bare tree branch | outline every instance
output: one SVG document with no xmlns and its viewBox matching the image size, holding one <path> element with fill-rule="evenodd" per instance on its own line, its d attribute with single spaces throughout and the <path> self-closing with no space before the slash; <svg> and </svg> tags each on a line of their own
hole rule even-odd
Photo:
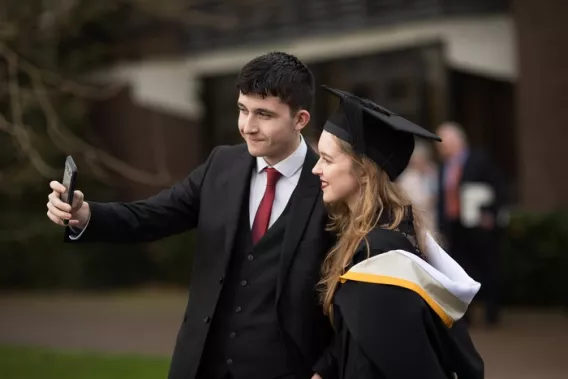
<svg viewBox="0 0 568 379">
<path fill-rule="evenodd" d="M 225 31 L 238 26 L 238 16 L 224 7 L 214 12 L 198 10 L 197 1 L 179 0 L 118 0 L 97 2 L 86 0 L 46 0 L 39 2 L 13 0 L 5 6 L 0 7 L 0 80 L 7 79 L 0 88 L 0 97 L 9 110 L 0 109 L 0 131 L 13 143 L 15 155 L 19 160 L 10 159 L 10 164 L 0 169 L 0 191 L 10 195 L 18 194 L 21 188 L 29 187 L 48 179 L 59 178 L 62 174 L 61 168 L 52 167 L 50 158 L 55 151 L 81 156 L 94 177 L 104 183 L 110 183 L 111 174 L 115 173 L 136 183 L 159 187 L 170 184 L 173 179 L 167 167 L 167 151 L 163 128 L 159 125 L 153 128 L 155 144 L 154 158 L 155 172 L 151 172 L 134 167 L 79 137 L 64 121 L 63 110 L 58 108 L 61 100 L 70 96 L 76 99 L 101 100 L 117 95 L 123 88 L 121 84 L 105 86 L 90 85 L 69 79 L 60 67 L 76 67 L 77 63 L 65 56 L 60 63 L 57 49 L 63 39 L 75 33 L 80 37 L 83 25 L 90 23 L 98 24 L 109 12 L 120 11 L 126 5 L 135 11 L 134 17 L 151 20 L 162 20 L 187 26 L 199 26 Z M 12 230 L 0 230 L 0 244 L 12 241 L 26 241 L 52 232 L 44 222 L 35 224 L 31 222 Z M 34 117 L 40 112 L 40 121 L 27 117 Z M 251 0 L 246 0 L 246 7 L 250 6 Z M 245 4 L 245 0 L 240 0 L 238 4 Z"/>
<path fill-rule="evenodd" d="M 41 175 L 47 178 L 54 178 L 61 170 L 56 170 L 44 161 L 37 149 L 34 148 L 31 140 L 31 136 L 24 126 L 23 121 L 20 99 L 20 89 L 17 76 L 18 70 L 18 58 L 15 54 L 6 56 L 8 65 L 9 77 L 10 99 L 10 103 L 13 121 L 12 126 L 12 134 L 19 144 L 21 149 L 26 153 L 31 163 Z"/>
<path fill-rule="evenodd" d="M 103 150 L 92 145 L 77 136 L 68 128 L 64 126 L 61 120 L 48 96 L 43 75 L 46 72 L 27 62 L 18 66 L 19 56 L 13 51 L 0 43 L 0 54 L 4 56 L 8 64 L 10 76 L 10 97 L 13 121 L 11 127 L 3 126 L 7 130 L 11 130 L 11 135 L 16 138 L 22 150 L 28 157 L 33 166 L 45 177 L 51 179 L 60 175 L 60 171 L 51 167 L 42 159 L 40 154 L 33 146 L 29 132 L 25 128 L 22 118 L 22 112 L 20 98 L 20 88 L 17 78 L 18 68 L 32 80 L 32 87 L 35 98 L 41 109 L 47 124 L 47 134 L 53 143 L 55 147 L 66 154 L 80 154 L 88 159 L 89 165 L 94 175 L 108 183 L 109 178 L 104 169 L 113 171 L 133 182 L 153 186 L 163 186 L 171 183 L 172 178 L 165 166 L 165 147 L 158 147 L 159 154 L 163 154 L 164 158 L 158 158 L 158 173 L 152 173 L 134 167 Z M 85 96 L 87 87 L 83 87 L 81 94 Z M 2 118 L 2 123 L 8 123 L 7 118 Z M 65 88 L 69 90 L 79 86 Z M 56 78 L 52 74 L 51 79 Z"/>
<path fill-rule="evenodd" d="M 20 56 L 6 45 L 0 42 L 0 54 L 6 57 L 10 56 L 14 56 L 18 57 L 19 68 L 28 73 L 36 73 L 41 76 L 45 83 L 58 88 L 62 92 L 87 99 L 98 100 L 106 99 L 115 95 L 124 87 L 120 84 L 104 86 L 91 86 L 80 83 L 61 77 L 58 73 L 48 70 L 40 68 L 28 60 Z"/>
</svg>

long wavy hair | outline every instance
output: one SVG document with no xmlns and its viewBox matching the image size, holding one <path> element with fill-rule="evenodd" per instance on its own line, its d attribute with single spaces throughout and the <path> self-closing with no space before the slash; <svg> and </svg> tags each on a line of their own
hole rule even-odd
<svg viewBox="0 0 568 379">
<path fill-rule="evenodd" d="M 330 220 L 326 229 L 337 234 L 337 242 L 327 256 L 322 267 L 322 278 L 319 284 L 320 292 L 320 298 L 326 314 L 332 314 L 332 300 L 338 284 L 339 279 L 350 263 L 356 250 L 360 243 L 371 230 L 376 227 L 382 214 L 386 210 L 393 216 L 389 224 L 380 226 L 389 229 L 397 229 L 410 205 L 413 214 L 414 228 L 419 249 L 423 254 L 426 235 L 426 231 L 422 228 L 422 218 L 421 211 L 415 208 L 397 184 L 391 181 L 385 171 L 379 168 L 376 163 L 367 157 L 356 154 L 348 143 L 339 139 L 335 138 L 342 151 L 351 157 L 353 161 L 353 173 L 358 180 L 359 200 L 353 213 L 345 202 L 327 204 Z"/>
</svg>

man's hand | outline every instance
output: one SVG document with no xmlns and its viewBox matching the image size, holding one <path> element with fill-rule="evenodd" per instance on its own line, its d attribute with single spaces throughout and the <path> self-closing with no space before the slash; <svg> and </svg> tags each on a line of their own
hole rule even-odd
<svg viewBox="0 0 568 379">
<path fill-rule="evenodd" d="M 56 224 L 61 225 L 65 225 L 63 220 L 69 220 L 68 225 L 81 229 L 85 227 L 89 219 L 90 211 L 88 203 L 84 201 L 84 194 L 80 191 L 75 191 L 74 193 L 72 206 L 66 203 L 61 200 L 61 195 L 65 192 L 66 188 L 60 183 L 56 181 L 50 182 L 50 187 L 52 190 L 48 197 L 47 210 L 48 208 L 47 215 L 50 220 Z"/>
<path fill-rule="evenodd" d="M 316 373 L 316 374 L 313 375 L 311 379 L 323 379 L 320 375 Z"/>
</svg>

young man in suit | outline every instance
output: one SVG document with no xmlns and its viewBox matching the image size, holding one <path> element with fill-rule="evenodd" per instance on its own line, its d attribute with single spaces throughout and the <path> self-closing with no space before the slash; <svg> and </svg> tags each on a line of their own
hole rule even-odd
<svg viewBox="0 0 568 379">
<path fill-rule="evenodd" d="M 66 230 L 67 240 L 73 242 L 130 242 L 153 241 L 192 229 L 196 231 L 195 260 L 189 299 L 178 336 L 169 374 L 169 379 L 244 379 L 309 378 L 320 374 L 327 379 L 325 360 L 319 360 L 333 333 L 317 299 L 316 288 L 322 262 L 332 242 L 325 230 L 327 216 L 322 202 L 320 181 L 310 173 L 318 158 L 299 133 L 308 123 L 315 90 L 313 75 L 305 65 L 289 54 L 274 52 L 255 58 L 243 67 L 238 78 L 238 128 L 246 144 L 216 147 L 205 162 L 179 183 L 146 200 L 130 203 L 106 203 L 86 202 L 82 193 L 77 190 L 72 208 L 59 198 L 64 189 L 58 181 L 49 183 L 53 191 L 49 196 L 48 217 L 57 224 L 63 225 L 63 220 L 70 220 Z"/>
</svg>

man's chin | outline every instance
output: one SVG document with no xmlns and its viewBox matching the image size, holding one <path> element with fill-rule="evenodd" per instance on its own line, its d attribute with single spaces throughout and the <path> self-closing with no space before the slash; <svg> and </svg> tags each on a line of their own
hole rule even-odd
<svg viewBox="0 0 568 379">
<path fill-rule="evenodd" d="M 255 157 L 262 157 L 266 155 L 266 153 L 265 149 L 260 148 L 249 143 L 247 143 L 247 146 L 249 154 Z"/>
</svg>

